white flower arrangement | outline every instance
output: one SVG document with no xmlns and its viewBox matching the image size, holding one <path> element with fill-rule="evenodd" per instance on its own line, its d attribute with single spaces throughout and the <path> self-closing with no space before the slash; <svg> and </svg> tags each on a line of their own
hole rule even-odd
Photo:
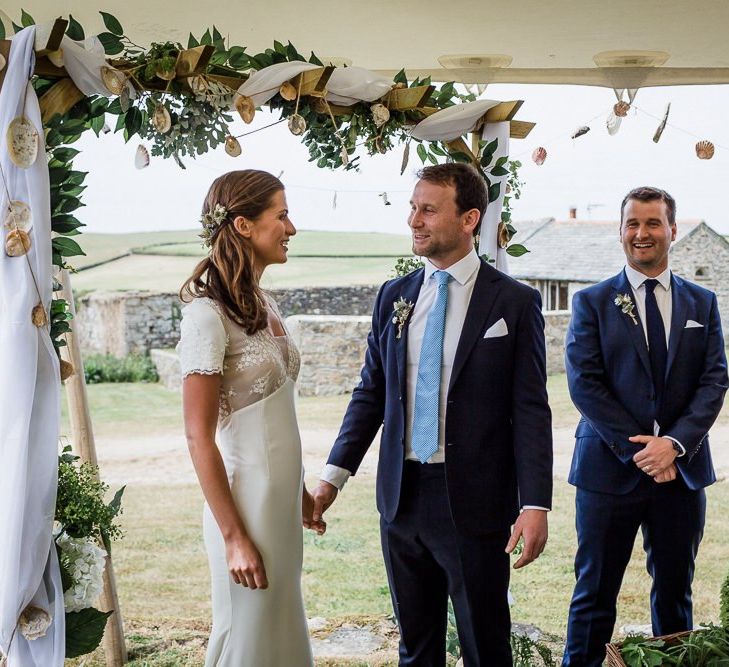
<svg viewBox="0 0 729 667">
<path fill-rule="evenodd" d="M 393 314 L 392 323 L 397 325 L 398 328 L 396 338 L 400 339 L 402 335 L 402 330 L 408 319 L 414 306 L 413 302 L 406 301 L 403 296 L 393 303 Z"/>
<path fill-rule="evenodd" d="M 621 311 L 625 314 L 629 315 L 633 321 L 636 326 L 638 323 L 636 316 L 634 312 L 635 305 L 631 297 L 627 294 L 618 294 L 614 301 L 615 305 L 621 308 Z"/>
<path fill-rule="evenodd" d="M 200 220 L 203 229 L 199 236 L 201 238 L 203 247 L 211 248 L 212 240 L 215 233 L 224 220 L 227 218 L 228 212 L 226 208 L 220 204 L 216 203 L 212 211 L 202 214 Z"/>
<path fill-rule="evenodd" d="M 103 576 L 107 552 L 98 546 L 97 541 L 90 537 L 80 538 L 74 538 L 63 532 L 57 537 L 56 542 L 60 550 L 60 556 L 64 566 L 64 570 L 70 575 L 73 583 L 64 593 L 64 603 L 66 612 L 80 611 L 94 605 L 103 590 Z"/>
</svg>

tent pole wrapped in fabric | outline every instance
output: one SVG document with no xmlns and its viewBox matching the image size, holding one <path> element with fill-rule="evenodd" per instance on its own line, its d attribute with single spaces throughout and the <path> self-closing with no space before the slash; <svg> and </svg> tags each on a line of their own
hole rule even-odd
<svg viewBox="0 0 729 667">
<path fill-rule="evenodd" d="M 4 212 L 8 211 L 8 200 L 25 202 L 31 211 L 30 247 L 26 254 L 11 256 L 0 249 L 0 366 L 5 381 L 0 385 L 0 459 L 3 465 L 3 478 L 0 490 L 0 651 L 7 655 L 8 667 L 62 667 L 65 650 L 65 624 L 62 585 L 52 534 L 57 486 L 57 465 L 60 407 L 60 381 L 58 360 L 50 338 L 48 325 L 35 326 L 31 315 L 40 303 L 47 323 L 52 293 L 52 280 L 49 175 L 38 99 L 29 82 L 35 63 L 34 45 L 35 27 L 30 26 L 13 37 L 5 79 L 0 94 L 0 163 L 4 185 L 0 183 L 0 200 Z M 37 156 L 27 168 L 21 168 L 11 159 L 7 137 L 7 128 L 17 117 L 25 117 L 37 132 Z M 43 635 L 31 641 L 24 634 L 18 620 L 29 606 L 46 613 L 51 623 Z M 3 249 L 10 230 L 2 226 Z"/>
</svg>

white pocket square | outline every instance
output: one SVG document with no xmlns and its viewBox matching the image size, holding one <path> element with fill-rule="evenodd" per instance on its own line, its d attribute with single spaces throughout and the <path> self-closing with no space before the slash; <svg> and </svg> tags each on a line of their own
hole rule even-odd
<svg viewBox="0 0 729 667">
<path fill-rule="evenodd" d="M 501 318 L 491 326 L 488 328 L 483 337 L 484 339 L 502 337 L 508 334 L 508 328 L 505 320 Z"/>
<path fill-rule="evenodd" d="M 686 329 L 693 328 L 703 328 L 704 325 L 693 320 L 687 320 L 685 327 Z"/>
</svg>

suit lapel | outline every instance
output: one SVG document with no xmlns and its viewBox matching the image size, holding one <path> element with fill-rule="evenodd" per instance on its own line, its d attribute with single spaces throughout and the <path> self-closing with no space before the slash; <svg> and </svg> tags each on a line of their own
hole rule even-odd
<svg viewBox="0 0 729 667">
<path fill-rule="evenodd" d="M 393 333 L 393 341 L 396 351 L 398 377 L 401 395 L 405 397 L 406 383 L 406 376 L 407 346 L 410 322 L 412 318 L 413 311 L 419 295 L 423 280 L 424 270 L 420 269 L 410 274 L 403 280 L 402 289 L 397 298 L 403 297 L 405 301 L 414 304 L 403 327 L 400 338 L 396 338 L 398 329 L 397 325 L 393 325 L 392 329 Z"/>
<path fill-rule="evenodd" d="M 454 359 L 449 385 L 449 392 L 456 381 L 473 347 L 482 331 L 500 290 L 501 274 L 495 269 L 489 266 L 482 260 L 468 307 L 461 334 Z"/>
<path fill-rule="evenodd" d="M 617 275 L 613 283 L 614 292 L 612 296 L 613 300 L 619 295 L 623 295 L 627 294 L 633 302 L 634 308 L 635 321 L 629 315 L 622 312 L 619 306 L 615 305 L 615 312 L 622 322 L 640 358 L 648 377 L 652 379 L 652 374 L 645 334 L 639 315 L 634 294 L 631 286 L 624 271 Z"/>
<path fill-rule="evenodd" d="M 686 290 L 681 290 L 682 280 L 671 273 L 671 298 L 672 306 L 668 353 L 666 369 L 666 378 L 675 359 L 683 332 L 686 320 L 687 303 Z"/>
</svg>

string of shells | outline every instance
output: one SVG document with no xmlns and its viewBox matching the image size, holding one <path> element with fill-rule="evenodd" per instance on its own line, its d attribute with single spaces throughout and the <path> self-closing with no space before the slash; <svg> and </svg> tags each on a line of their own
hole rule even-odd
<svg viewBox="0 0 729 667">
<path fill-rule="evenodd" d="M 243 95 L 237 95 L 234 102 L 235 107 L 242 119 L 246 124 L 250 124 L 253 120 L 256 112 L 255 105 L 251 98 Z"/>
<path fill-rule="evenodd" d="M 126 87 L 127 81 L 126 75 L 122 72 L 114 68 L 105 65 L 100 68 L 100 74 L 105 87 L 114 95 L 119 96 Z"/>
<path fill-rule="evenodd" d="M 547 157 L 547 152 L 545 148 L 540 146 L 540 147 L 535 148 L 532 154 L 531 158 L 534 163 L 539 166 L 543 165 Z"/>
<path fill-rule="evenodd" d="M 242 148 L 240 143 L 237 138 L 231 135 L 228 135 L 225 140 L 225 150 L 228 155 L 232 157 L 236 157 L 240 156 L 242 152 Z"/>
<path fill-rule="evenodd" d="M 163 103 L 158 103 L 155 107 L 150 122 L 158 133 L 165 134 L 171 129 L 172 123 L 169 111 Z"/>
<path fill-rule="evenodd" d="M 24 202 L 17 200 L 13 200 L 9 202 L 7 212 L 3 224 L 5 228 L 9 230 L 5 240 L 5 252 L 10 257 L 19 257 L 25 255 L 30 249 L 32 244 L 29 233 L 32 226 L 32 222 L 30 208 Z"/>
<path fill-rule="evenodd" d="M 145 168 L 149 165 L 150 161 L 150 157 L 149 153 L 147 149 L 144 145 L 140 144 L 136 150 L 134 162 L 136 168 L 141 170 Z"/>
<path fill-rule="evenodd" d="M 715 150 L 714 144 L 710 141 L 706 140 L 698 141 L 695 147 L 696 154 L 699 159 L 705 160 L 709 160 L 714 156 Z"/>
<path fill-rule="evenodd" d="M 622 118 L 627 116 L 627 114 L 631 107 L 629 103 L 622 100 L 618 102 L 613 106 L 613 111 L 616 116 Z"/>
<path fill-rule="evenodd" d="M 305 120 L 302 116 L 296 113 L 289 117 L 287 125 L 290 131 L 293 135 L 298 136 L 302 135 L 307 129 L 307 125 Z"/>
<path fill-rule="evenodd" d="M 39 143 L 39 134 L 32 122 L 26 116 L 19 116 L 12 120 L 8 126 L 6 134 L 7 147 L 9 156 L 13 163 L 17 166 L 25 169 L 30 167 L 35 161 L 38 155 Z"/>
</svg>

